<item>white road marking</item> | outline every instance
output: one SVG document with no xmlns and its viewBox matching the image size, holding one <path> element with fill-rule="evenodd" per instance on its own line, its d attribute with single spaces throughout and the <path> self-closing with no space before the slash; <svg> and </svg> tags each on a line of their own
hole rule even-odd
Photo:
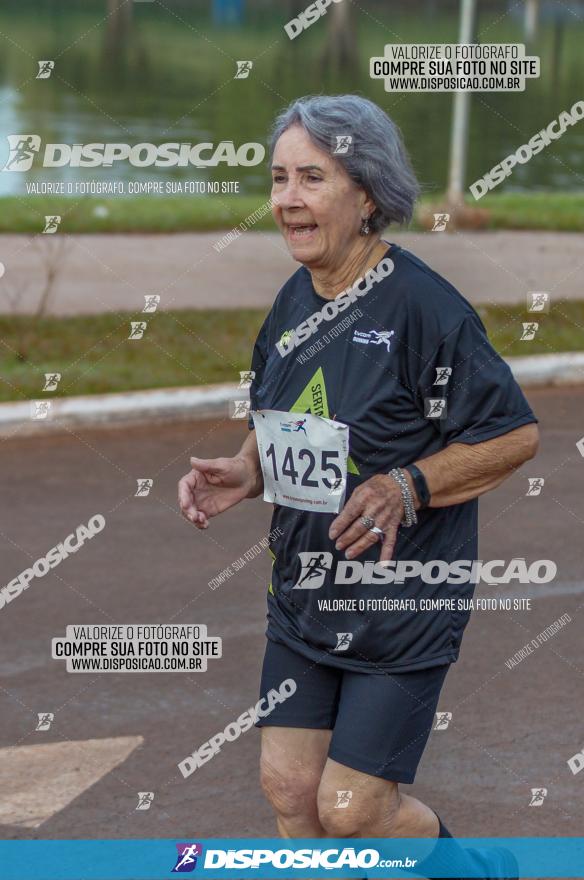
<svg viewBox="0 0 584 880">
<path fill-rule="evenodd" d="M 144 741 L 142 736 L 131 736 L 9 747 L 0 749 L 0 824 L 36 828 L 63 809 L 76 798 L 126 759 Z"/>
</svg>

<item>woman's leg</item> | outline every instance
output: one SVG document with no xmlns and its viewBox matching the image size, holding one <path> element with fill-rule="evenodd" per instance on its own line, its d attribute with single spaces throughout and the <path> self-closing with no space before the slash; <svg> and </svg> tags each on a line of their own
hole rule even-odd
<svg viewBox="0 0 584 880">
<path fill-rule="evenodd" d="M 400 793 L 397 783 L 358 771 L 330 759 L 326 762 L 318 792 L 318 819 L 328 836 L 334 837 L 399 838 L 437 838 L 439 831 L 438 818 L 432 810 L 414 797 Z M 351 792 L 347 807 L 340 810 L 337 806 L 339 790 Z"/>
<path fill-rule="evenodd" d="M 278 829 L 281 836 L 287 838 L 317 838 L 327 835 L 318 818 L 317 797 L 322 774 L 326 763 L 331 734 L 329 730 L 263 726 L 261 730 L 261 785 L 276 814 Z"/>
<path fill-rule="evenodd" d="M 260 696 L 265 697 L 271 691 L 277 691 L 284 680 L 293 680 L 296 684 L 296 691 L 283 702 L 277 703 L 269 714 L 257 723 L 262 732 L 261 749 L 261 785 L 276 813 L 279 832 L 283 837 L 321 837 L 325 834 L 318 820 L 317 795 L 319 784 L 326 761 L 337 709 L 342 677 L 341 672 L 306 658 L 283 645 L 268 640 L 263 664 Z"/>
</svg>

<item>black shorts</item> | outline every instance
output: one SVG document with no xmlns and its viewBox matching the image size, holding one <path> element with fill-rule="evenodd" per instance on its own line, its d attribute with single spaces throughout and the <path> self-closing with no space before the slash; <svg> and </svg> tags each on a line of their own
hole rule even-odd
<svg viewBox="0 0 584 880">
<path fill-rule="evenodd" d="M 268 640 L 263 665 L 260 692 L 262 699 L 270 689 L 278 690 L 284 680 L 290 678 L 296 682 L 297 691 L 283 702 L 277 704 L 271 713 L 258 721 L 256 726 L 274 726 L 333 730 L 328 756 L 339 763 L 370 775 L 396 782 L 411 784 L 431 730 L 440 693 L 450 664 L 404 673 L 359 673 L 317 663 L 281 644 Z"/>
</svg>

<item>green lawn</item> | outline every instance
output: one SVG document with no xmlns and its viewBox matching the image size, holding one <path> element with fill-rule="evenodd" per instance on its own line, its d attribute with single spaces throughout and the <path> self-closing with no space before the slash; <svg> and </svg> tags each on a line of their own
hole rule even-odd
<svg viewBox="0 0 584 880">
<path fill-rule="evenodd" d="M 229 230 L 240 223 L 266 202 L 269 196 L 267 191 L 265 197 L 228 195 L 214 196 L 170 196 L 99 198 L 77 198 L 37 196 L 0 198 L 0 233 L 37 233 L 43 228 L 45 215 L 58 214 L 62 216 L 61 231 L 71 233 L 169 233 L 173 232 Z M 471 208 L 486 209 L 489 213 L 487 228 L 574 231 L 584 231 L 584 192 L 569 193 L 523 193 L 489 194 L 477 202 L 469 197 L 467 203 Z M 273 221 L 269 213 L 251 227 L 257 230 L 275 230 Z M 422 200 L 421 206 L 440 203 L 439 196 L 434 195 Z M 416 230 L 422 228 L 415 220 L 411 227 Z"/>
<path fill-rule="evenodd" d="M 264 316 L 263 310 L 217 311 L 178 310 L 148 315 L 126 313 L 66 318 L 49 318 L 36 323 L 29 317 L 0 317 L 0 401 L 34 399 L 42 396 L 45 372 L 61 372 L 62 378 L 57 394 L 65 396 L 164 387 L 171 387 L 238 381 L 238 371 L 249 368 L 252 346 Z M 541 326 L 534 341 L 520 342 L 521 322 L 533 319 L 522 306 L 504 307 L 487 306 L 478 309 L 496 349 L 505 356 L 580 350 L 584 350 L 584 301 L 559 301 L 553 303 L 550 313 L 535 318 Z M 141 340 L 128 340 L 130 320 L 148 320 L 146 332 Z"/>
</svg>

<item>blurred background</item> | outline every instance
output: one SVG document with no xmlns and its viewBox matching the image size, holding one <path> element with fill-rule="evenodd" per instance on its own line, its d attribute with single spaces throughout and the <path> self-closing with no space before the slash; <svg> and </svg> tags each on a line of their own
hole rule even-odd
<svg viewBox="0 0 584 880">
<path fill-rule="evenodd" d="M 385 93 L 381 82 L 369 78 L 369 57 L 382 54 L 385 42 L 457 42 L 460 6 L 450 0 L 371 0 L 331 5 L 324 17 L 294 40 L 287 38 L 282 25 L 308 5 L 302 0 L 164 0 L 154 3 L 119 0 L 2 0 L 0 29 L 6 36 L 0 57 L 0 131 L 37 131 L 45 141 L 75 143 L 122 141 L 126 143 L 206 140 L 263 141 L 275 114 L 292 99 L 304 94 L 358 92 L 380 103 L 401 127 L 417 171 L 428 193 L 443 191 L 446 184 L 452 94 Z M 575 0 L 567 4 L 550 0 L 478 0 L 475 30 L 479 42 L 527 42 L 530 53 L 541 55 L 541 77 L 527 82 L 527 93 L 478 93 L 473 95 L 469 141 L 468 180 L 473 181 L 520 144 L 523 132 L 530 136 L 582 96 L 583 68 L 584 2 Z M 558 190 L 584 186 L 584 127 L 576 127 L 569 139 L 564 138 L 534 162 L 520 166 L 500 190 L 511 191 Z M 225 165 L 212 169 L 140 170 L 119 162 L 114 169 L 53 169 L 51 179 L 107 175 L 109 179 L 156 179 L 184 175 L 220 180 L 231 175 Z M 256 195 L 266 192 L 264 168 L 241 169 L 242 193 Z M 0 195 L 24 193 L 27 178 L 43 172 L 39 168 L 27 174 L 0 174 Z M 30 74 L 30 59 L 56 59 L 57 66 L 50 80 L 38 80 L 21 89 Z M 233 84 L 234 59 L 255 59 L 256 70 L 248 79 Z"/>
</svg>

